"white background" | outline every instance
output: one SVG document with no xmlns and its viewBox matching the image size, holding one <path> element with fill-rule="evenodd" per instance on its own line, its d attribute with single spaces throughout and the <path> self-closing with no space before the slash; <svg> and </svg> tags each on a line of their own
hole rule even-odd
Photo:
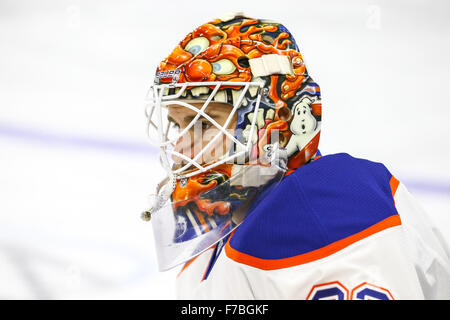
<svg viewBox="0 0 450 320">
<path fill-rule="evenodd" d="M 229 11 L 243 11 L 254 18 L 267 18 L 281 22 L 294 34 L 312 77 L 321 86 L 324 112 L 320 148 L 323 154 L 346 152 L 354 156 L 381 162 L 419 198 L 433 220 L 450 243 L 450 160 L 449 55 L 450 2 L 446 1 L 413 0 L 277 1 L 174 1 L 0 0 L 0 299 L 174 299 L 174 282 L 178 269 L 163 273 L 157 271 L 151 225 L 140 220 L 140 212 L 147 207 L 147 196 L 162 176 L 154 150 L 148 143 L 145 132 L 144 97 L 158 62 L 167 56 L 178 42 L 192 29 Z"/>
</svg>

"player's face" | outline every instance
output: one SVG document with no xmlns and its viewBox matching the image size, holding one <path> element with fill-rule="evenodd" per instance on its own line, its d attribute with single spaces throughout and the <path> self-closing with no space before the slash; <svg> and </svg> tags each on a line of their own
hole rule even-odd
<svg viewBox="0 0 450 320">
<path fill-rule="evenodd" d="M 232 141 L 225 135 L 212 123 L 201 115 L 196 122 L 187 132 L 187 133 L 178 140 L 175 146 L 175 150 L 191 159 L 201 152 L 212 140 L 214 140 L 196 161 L 201 164 L 207 164 L 216 160 L 225 155 L 231 146 Z M 178 126 L 180 131 L 189 126 L 198 113 L 186 107 L 177 105 L 170 105 L 168 108 L 168 118 Z M 229 104 L 216 102 L 211 102 L 204 111 L 209 116 L 221 126 L 224 126 L 230 114 L 232 108 Z M 232 136 L 236 127 L 237 119 L 237 114 L 235 113 L 225 128 Z M 175 165 L 181 165 L 186 163 L 185 160 L 174 155 L 173 158 Z M 201 109 L 204 103 L 191 103 L 196 109 Z"/>
</svg>

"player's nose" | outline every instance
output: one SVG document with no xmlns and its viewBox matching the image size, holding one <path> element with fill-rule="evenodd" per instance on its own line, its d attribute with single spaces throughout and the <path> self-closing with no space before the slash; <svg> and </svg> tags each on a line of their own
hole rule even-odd
<svg viewBox="0 0 450 320">
<path fill-rule="evenodd" d="M 175 163 L 180 164 L 185 164 L 189 162 L 188 159 L 193 159 L 197 154 L 201 152 L 204 143 L 203 136 L 203 131 L 197 127 L 190 130 L 186 132 L 183 136 L 178 139 L 174 147 L 176 154 L 172 154 L 172 159 Z M 201 160 L 197 160 L 198 163 Z"/>
</svg>

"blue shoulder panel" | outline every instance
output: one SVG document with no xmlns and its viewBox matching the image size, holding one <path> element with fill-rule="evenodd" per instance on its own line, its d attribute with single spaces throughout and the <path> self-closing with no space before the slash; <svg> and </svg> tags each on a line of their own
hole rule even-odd
<svg viewBox="0 0 450 320">
<path fill-rule="evenodd" d="M 261 194 L 255 202 L 244 222 L 238 227 L 230 240 L 230 246 L 237 251 L 262 259 L 282 259 L 310 252 L 355 234 L 397 213 L 393 199 L 390 184 L 391 174 L 383 164 L 355 158 L 345 153 L 324 156 L 300 168 L 285 178 L 269 192 Z"/>
</svg>

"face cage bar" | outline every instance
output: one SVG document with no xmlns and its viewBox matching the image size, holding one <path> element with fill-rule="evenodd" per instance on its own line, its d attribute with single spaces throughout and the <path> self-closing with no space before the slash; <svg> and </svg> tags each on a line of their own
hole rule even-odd
<svg viewBox="0 0 450 320">
<path fill-rule="evenodd" d="M 148 120 L 147 129 L 153 126 L 158 132 L 160 143 L 157 147 L 161 150 L 160 159 L 162 164 L 168 174 L 177 178 L 187 178 L 200 173 L 205 172 L 219 165 L 250 153 L 252 146 L 252 139 L 256 125 L 256 116 L 253 117 L 246 145 L 243 144 L 227 131 L 226 129 L 234 114 L 236 112 L 250 87 L 253 86 L 259 87 L 257 95 L 255 108 L 253 112 L 256 115 L 259 109 L 261 98 L 261 89 L 265 84 L 261 82 L 237 82 L 228 81 L 224 82 L 190 82 L 179 84 L 172 84 L 152 85 L 147 94 L 147 99 L 152 105 L 146 107 L 146 115 Z M 201 116 L 210 121 L 220 132 L 192 159 L 178 152 L 166 149 L 170 145 L 174 146 L 179 139 L 188 132 Z M 234 105 L 232 110 L 223 126 L 221 126 L 204 111 L 222 86 L 243 86 L 242 91 Z M 181 105 L 198 113 L 187 127 L 182 130 L 175 138 L 169 141 L 167 137 L 170 124 L 164 131 L 163 125 L 161 107 L 169 105 Z M 231 139 L 236 145 L 236 151 L 240 147 L 242 150 L 207 166 L 202 167 L 197 161 L 202 155 L 222 134 Z M 181 101 L 177 101 L 182 95 L 188 87 L 209 87 L 214 86 L 213 90 L 200 109 L 196 108 L 188 103 Z M 176 170 L 172 170 L 169 161 L 169 155 L 174 155 L 188 162 L 187 164 Z M 165 92 L 174 88 L 180 88 L 180 90 L 174 94 L 164 96 Z M 192 166 L 198 169 L 185 174 L 179 174 Z M 156 111 L 156 125 L 152 120 L 152 115 Z"/>
</svg>

